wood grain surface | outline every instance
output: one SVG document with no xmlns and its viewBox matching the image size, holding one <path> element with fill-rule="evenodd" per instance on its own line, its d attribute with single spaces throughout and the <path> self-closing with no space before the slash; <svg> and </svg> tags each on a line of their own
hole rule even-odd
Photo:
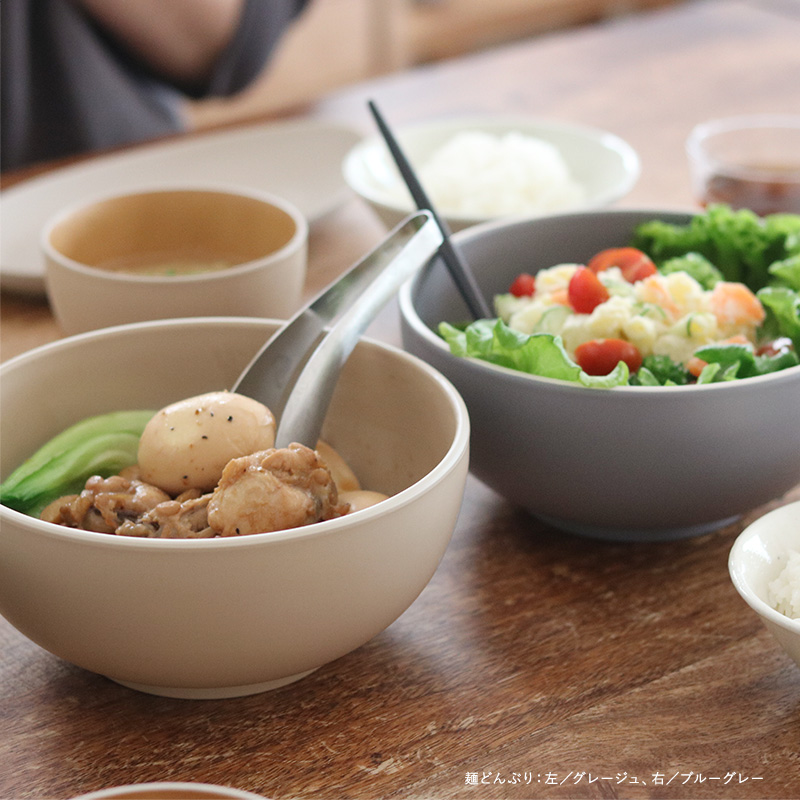
<svg viewBox="0 0 800 800">
<path fill-rule="evenodd" d="M 529 517 L 471 478 L 454 538 L 433 580 L 403 617 L 364 646 L 291 686 L 256 696 L 222 701 L 183 701 L 139 694 L 58 660 L 0 621 L 0 799 L 63 799 L 114 785 L 157 780 L 197 781 L 239 787 L 276 800 L 324 798 L 657 798 L 790 799 L 800 796 L 800 673 L 737 595 L 729 580 L 726 557 L 742 528 L 781 503 L 800 500 L 800 488 L 711 535 L 676 542 L 653 544 L 602 543 L 563 534 Z M 800 9 L 795 1 L 705 0 L 526 42 L 351 87 L 302 110 L 303 115 L 340 120 L 371 131 L 365 101 L 373 97 L 393 124 L 435 115 L 484 111 L 535 114 L 604 127 L 626 138 L 643 157 L 641 181 L 621 206 L 693 207 L 682 143 L 693 124 L 706 118 L 749 111 L 800 111 Z M 355 198 L 314 227 L 308 293 L 324 285 L 380 238 L 382 230 L 368 209 Z M 60 335 L 44 301 L 2 297 L 3 359 Z M 396 312 L 391 307 L 374 326 L 373 334 L 397 343 Z M 25 173 L 3 176 L 4 187 L 26 177 Z"/>
</svg>

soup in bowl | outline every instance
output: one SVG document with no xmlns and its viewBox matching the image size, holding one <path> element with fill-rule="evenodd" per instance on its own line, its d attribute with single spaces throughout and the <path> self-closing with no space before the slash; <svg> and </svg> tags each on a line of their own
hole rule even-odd
<svg viewBox="0 0 800 800">
<path fill-rule="evenodd" d="M 300 211 L 284 199 L 256 190 L 223 185 L 168 187 L 109 195 L 81 202 L 53 216 L 44 227 L 41 243 L 45 263 L 47 294 L 60 328 L 68 335 L 124 323 L 184 316 L 227 315 L 288 318 L 301 303 L 306 270 L 308 226 Z"/>
</svg>

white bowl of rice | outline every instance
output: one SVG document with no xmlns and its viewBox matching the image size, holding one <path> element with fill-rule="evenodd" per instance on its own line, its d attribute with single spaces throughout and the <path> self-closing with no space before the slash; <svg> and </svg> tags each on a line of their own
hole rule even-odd
<svg viewBox="0 0 800 800">
<path fill-rule="evenodd" d="M 767 628 L 791 658 L 800 666 L 800 500 L 776 509 L 761 517 L 742 532 L 733 545 L 729 558 L 729 571 L 733 584 L 743 599 L 761 618 Z"/>
<path fill-rule="evenodd" d="M 437 211 L 454 232 L 489 219 L 540 216 L 567 211 L 605 207 L 627 194 L 640 176 L 640 162 L 637 154 L 628 143 L 610 132 L 580 125 L 523 117 L 475 117 L 432 121 L 398 129 L 395 136 Z M 347 154 L 342 168 L 348 185 L 372 207 L 388 228 L 396 225 L 414 209 L 413 201 L 380 134 L 363 139 Z"/>
</svg>

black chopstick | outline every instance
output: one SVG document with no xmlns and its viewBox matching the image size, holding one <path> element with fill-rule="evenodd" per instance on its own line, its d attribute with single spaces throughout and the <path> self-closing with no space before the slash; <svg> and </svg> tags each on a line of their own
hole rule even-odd
<svg viewBox="0 0 800 800">
<path fill-rule="evenodd" d="M 468 308 L 474 319 L 489 318 L 493 316 L 468 266 L 451 241 L 451 232 L 446 222 L 441 219 L 426 194 L 408 161 L 387 124 L 378 110 L 374 102 L 370 100 L 368 104 L 375 120 L 405 183 L 409 190 L 418 209 L 429 211 L 442 232 L 444 240 L 439 252 Z"/>
</svg>

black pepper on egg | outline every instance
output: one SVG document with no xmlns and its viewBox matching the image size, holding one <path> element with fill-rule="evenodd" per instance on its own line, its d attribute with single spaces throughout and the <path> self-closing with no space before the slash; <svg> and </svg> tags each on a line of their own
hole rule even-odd
<svg viewBox="0 0 800 800">
<path fill-rule="evenodd" d="M 157 420 L 151 420 L 140 439 L 138 454 L 140 472 L 154 485 L 170 493 L 195 488 L 205 492 L 214 489 L 226 464 L 232 459 L 274 446 L 275 418 L 264 405 L 252 399 L 229 392 L 212 392 L 202 396 L 176 402 L 164 409 Z M 198 440 L 203 440 L 203 447 L 198 447 Z"/>
</svg>

